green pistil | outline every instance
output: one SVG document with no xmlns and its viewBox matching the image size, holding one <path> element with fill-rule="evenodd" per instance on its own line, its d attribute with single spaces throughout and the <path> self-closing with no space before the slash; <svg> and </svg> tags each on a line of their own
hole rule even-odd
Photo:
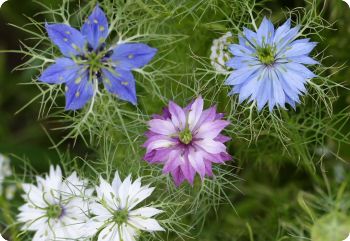
<svg viewBox="0 0 350 241">
<path fill-rule="evenodd" d="M 183 131 L 179 133 L 179 138 L 182 143 L 187 145 L 188 144 L 191 142 L 193 137 L 192 138 L 192 134 L 190 130 L 188 130 L 190 129 L 186 127 Z"/>
<path fill-rule="evenodd" d="M 88 60 L 88 63 L 90 67 L 93 72 L 98 72 L 101 68 L 102 67 L 101 60 L 101 55 L 99 54 L 97 54 L 93 52 L 91 53 L 87 56 Z"/>
<path fill-rule="evenodd" d="M 52 205 L 48 206 L 46 210 L 46 214 L 48 218 L 56 219 L 60 217 L 62 215 L 62 211 L 63 211 L 61 206 L 59 205 Z"/>
<path fill-rule="evenodd" d="M 128 210 L 124 209 L 122 210 L 118 210 L 113 213 L 113 221 L 119 225 L 120 225 L 127 222 L 128 220 Z"/>
<path fill-rule="evenodd" d="M 275 48 L 271 46 L 265 46 L 267 47 L 258 48 L 257 50 L 257 54 L 258 58 L 262 63 L 266 65 L 270 65 L 274 63 L 275 61 Z"/>
</svg>

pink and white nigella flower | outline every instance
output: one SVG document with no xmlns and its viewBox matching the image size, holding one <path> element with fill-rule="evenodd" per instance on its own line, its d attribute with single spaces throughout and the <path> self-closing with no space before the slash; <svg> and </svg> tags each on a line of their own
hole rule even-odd
<svg viewBox="0 0 350 241">
<path fill-rule="evenodd" d="M 177 187 L 185 180 L 192 184 L 197 172 L 203 181 L 204 176 L 212 176 L 212 163 L 217 163 L 221 164 L 231 159 L 231 157 L 228 153 L 224 143 L 231 139 L 219 133 L 231 123 L 222 119 L 224 114 L 216 113 L 216 107 L 211 107 L 203 111 L 203 99 L 199 96 L 195 101 L 183 109 L 174 102 L 170 102 L 168 107 L 164 109 L 162 115 L 154 115 L 152 120 L 148 122 L 149 130 L 146 134 L 148 140 L 143 144 L 147 150 L 144 159 L 150 163 L 164 163 L 163 173 L 171 173 Z"/>
</svg>

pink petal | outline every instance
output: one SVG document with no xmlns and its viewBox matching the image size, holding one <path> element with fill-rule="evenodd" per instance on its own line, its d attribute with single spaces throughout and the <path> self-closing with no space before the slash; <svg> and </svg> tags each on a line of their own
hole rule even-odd
<svg viewBox="0 0 350 241">
<path fill-rule="evenodd" d="M 181 168 L 181 170 L 186 180 L 188 180 L 188 182 L 192 185 L 193 185 L 194 179 L 196 173 L 194 169 L 190 164 L 188 160 L 188 158 L 184 157 L 187 159 L 184 164 L 180 166 Z"/>
<path fill-rule="evenodd" d="M 153 132 L 164 135 L 172 135 L 176 133 L 175 127 L 174 127 L 173 123 L 169 120 L 153 119 L 148 122 L 150 127 L 150 130 Z"/>
<path fill-rule="evenodd" d="M 195 144 L 197 145 L 202 148 L 203 148 L 203 150 L 212 154 L 217 154 L 222 152 L 226 152 L 226 147 L 223 143 L 215 141 L 211 139 L 202 139 L 204 140 L 196 141 Z"/>
<path fill-rule="evenodd" d="M 147 147 L 147 153 L 155 149 L 164 148 L 168 148 L 173 146 L 176 144 L 173 141 L 164 139 L 160 139 L 149 143 Z"/>
<path fill-rule="evenodd" d="M 171 119 L 174 125 L 180 129 L 184 129 L 186 124 L 186 118 L 185 113 L 181 107 L 180 107 L 175 103 L 171 101 L 170 100 L 169 107 L 169 111 L 171 115 Z"/>
<path fill-rule="evenodd" d="M 201 126 L 203 123 L 208 122 L 214 121 L 216 118 L 216 107 L 214 106 L 212 107 L 210 107 L 210 108 L 203 111 L 199 120 L 196 125 L 195 129 Z"/>
<path fill-rule="evenodd" d="M 171 172 L 176 186 L 179 186 L 185 179 L 185 178 L 181 170 L 181 168 L 179 168 L 175 169 L 175 170 Z"/>
<path fill-rule="evenodd" d="M 200 97 L 198 97 L 194 102 L 191 107 L 189 111 L 188 120 L 188 122 L 190 130 L 193 130 L 201 116 L 203 109 L 203 105 L 204 103 L 202 98 Z"/>
<path fill-rule="evenodd" d="M 201 178 L 203 179 L 205 175 L 206 169 L 205 171 L 205 166 L 204 162 L 203 157 L 201 154 L 201 151 L 191 151 L 188 156 L 188 158 L 192 167 L 194 168 L 196 172 L 198 172 Z"/>
<path fill-rule="evenodd" d="M 175 150 L 169 154 L 169 157 L 167 161 L 164 166 L 163 171 L 164 174 L 171 172 L 177 168 L 182 164 L 184 163 L 184 161 L 182 157 L 180 155 L 179 151 Z"/>
<path fill-rule="evenodd" d="M 204 123 L 198 130 L 197 134 L 194 136 L 197 138 L 208 138 L 213 139 L 218 136 L 221 131 L 227 126 L 231 123 L 230 122 L 222 120 L 216 120 L 216 121 Z"/>
</svg>

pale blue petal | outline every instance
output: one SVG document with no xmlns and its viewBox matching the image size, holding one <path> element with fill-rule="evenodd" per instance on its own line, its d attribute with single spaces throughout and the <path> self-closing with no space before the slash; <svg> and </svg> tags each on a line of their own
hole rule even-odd
<svg viewBox="0 0 350 241">
<path fill-rule="evenodd" d="M 253 66 L 251 67 L 247 67 L 236 70 L 234 70 L 225 83 L 227 85 L 236 85 L 241 84 L 249 80 L 249 78 L 261 68 L 263 67 L 259 66 Z"/>
<path fill-rule="evenodd" d="M 56 59 L 56 62 L 45 69 L 41 76 L 40 75 L 39 80 L 46 83 L 55 84 L 59 84 L 73 80 L 77 75 L 81 67 L 78 65 L 72 60 L 68 58 L 58 58 L 60 59 Z"/>
<path fill-rule="evenodd" d="M 247 47 L 236 44 L 231 44 L 229 47 L 229 51 L 235 56 L 240 56 L 244 57 L 248 56 L 252 56 L 254 53 L 251 49 L 247 48 Z"/>
<path fill-rule="evenodd" d="M 55 44 L 58 46 L 62 54 L 68 57 L 70 57 L 80 55 L 84 52 L 84 49 L 87 43 L 85 37 L 77 30 L 65 24 L 46 24 L 46 29 L 50 38 L 53 42 Z"/>
<path fill-rule="evenodd" d="M 267 44 L 271 44 L 273 40 L 274 36 L 274 27 L 271 21 L 264 17 L 264 18 L 257 32 L 257 34 L 258 42 L 260 46 L 264 46 L 267 42 Z"/>
<path fill-rule="evenodd" d="M 155 55 L 157 51 L 157 49 L 151 47 L 145 44 L 141 43 L 126 43 L 124 44 L 119 44 L 113 51 L 111 58 L 117 64 L 118 68 L 123 68 L 121 69 L 129 70 L 137 68 L 140 68 L 146 65 L 152 60 Z"/>
<path fill-rule="evenodd" d="M 282 39 L 287 33 L 290 29 L 291 25 L 291 19 L 288 19 L 284 24 L 277 28 L 277 30 L 276 30 L 273 42 L 275 43 L 279 43 Z"/>
<path fill-rule="evenodd" d="M 85 106 L 85 105 L 92 97 L 94 93 L 93 86 L 91 82 L 89 79 L 88 71 L 86 71 L 80 76 L 79 81 L 75 80 L 66 83 L 66 110 L 75 110 L 80 109 Z"/>
<path fill-rule="evenodd" d="M 103 82 L 106 89 L 111 93 L 117 95 L 117 97 L 121 99 L 129 102 L 135 105 L 137 104 L 137 98 L 136 93 L 135 80 L 131 72 L 127 70 L 116 68 L 115 70 L 105 69 L 102 70 L 103 74 Z"/>
<path fill-rule="evenodd" d="M 105 41 L 108 36 L 108 21 L 105 15 L 105 14 L 99 6 L 96 6 L 91 14 L 88 18 L 87 20 L 82 27 L 81 31 L 82 33 L 86 38 L 93 49 L 96 50 L 101 44 L 105 42 Z"/>
</svg>

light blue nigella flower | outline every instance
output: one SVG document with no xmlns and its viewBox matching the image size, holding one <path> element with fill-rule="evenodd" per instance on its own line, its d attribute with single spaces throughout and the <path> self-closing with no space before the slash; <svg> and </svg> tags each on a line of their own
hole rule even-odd
<svg viewBox="0 0 350 241">
<path fill-rule="evenodd" d="M 305 84 L 315 76 L 306 66 L 319 63 L 308 56 L 317 44 L 314 42 L 309 42 L 309 39 L 296 39 L 299 35 L 300 26 L 291 28 L 291 19 L 287 20 L 284 24 L 275 30 L 272 22 L 265 18 L 256 33 L 245 28 L 242 35 L 239 38 L 239 44 L 233 44 L 229 46 L 229 50 L 234 56 L 225 64 L 234 70 L 225 83 L 234 87 L 229 95 L 238 94 L 240 103 L 248 99 L 249 102 L 256 101 L 259 112 L 268 102 L 270 112 L 276 106 L 284 108 L 286 103 L 295 108 L 296 103 L 300 102 L 299 95 L 306 92 Z"/>
<path fill-rule="evenodd" d="M 108 91 L 116 95 L 121 99 L 136 105 L 137 101 L 135 86 L 135 80 L 130 70 L 142 67 L 149 63 L 154 56 L 157 50 L 141 43 L 122 43 L 117 45 L 113 48 L 106 48 L 105 41 L 109 34 L 109 28 L 107 19 L 103 11 L 97 5 L 92 13 L 79 31 L 65 24 L 47 24 L 46 27 L 49 37 L 59 48 L 64 57 L 56 59 L 55 63 L 50 66 L 44 71 L 39 79 L 40 81 L 52 84 L 66 84 L 66 110 L 74 110 L 82 108 L 97 92 L 98 84 L 102 82 Z"/>
</svg>

